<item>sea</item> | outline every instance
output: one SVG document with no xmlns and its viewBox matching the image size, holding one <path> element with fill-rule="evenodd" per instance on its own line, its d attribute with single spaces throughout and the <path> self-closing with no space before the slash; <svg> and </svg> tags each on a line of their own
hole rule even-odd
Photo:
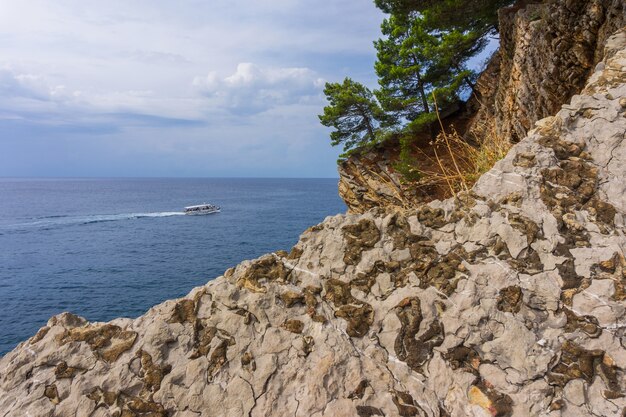
<svg viewBox="0 0 626 417">
<path fill-rule="evenodd" d="M 68 311 L 92 321 L 107 321 L 117 317 L 139 317 L 152 306 L 165 300 L 185 296 L 192 288 L 205 284 L 239 262 L 278 250 L 289 250 L 306 228 L 322 221 L 327 216 L 345 212 L 347 208 L 337 194 L 337 179 L 0 179 L 0 356 L 11 350 L 20 342 L 32 336 L 54 315 Z M 220 213 L 202 216 L 185 216 L 182 211 L 184 206 L 206 203 L 218 204 L 222 209 Z"/>
</svg>

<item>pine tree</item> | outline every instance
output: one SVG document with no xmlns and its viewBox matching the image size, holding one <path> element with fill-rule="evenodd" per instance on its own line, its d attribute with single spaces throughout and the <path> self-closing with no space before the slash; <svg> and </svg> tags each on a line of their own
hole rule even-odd
<svg viewBox="0 0 626 417">
<path fill-rule="evenodd" d="M 392 137 L 400 138 L 405 171 L 415 173 L 410 154 L 411 143 L 416 132 L 431 128 L 437 117 L 435 110 L 444 110 L 461 99 L 465 94 L 474 92 L 476 73 L 467 67 L 467 61 L 482 51 L 488 42 L 488 36 L 497 31 L 497 8 L 510 4 L 513 0 L 375 0 L 376 5 L 390 15 L 381 26 L 383 38 L 374 42 L 377 52 L 376 72 L 379 78 L 380 88 L 373 93 L 364 86 L 347 78 L 341 83 L 328 83 L 324 91 L 330 103 L 319 118 L 323 125 L 335 128 L 330 137 L 334 146 L 343 144 L 345 151 Z M 389 129 L 399 124 L 405 125 L 402 129 L 393 131 Z"/>
<path fill-rule="evenodd" d="M 438 38 L 437 50 L 432 50 L 433 43 L 421 45 L 425 49 L 433 67 L 433 72 L 437 72 L 442 75 L 439 84 L 440 96 L 453 96 L 465 88 L 474 93 L 475 73 L 466 67 L 467 61 L 481 52 L 488 43 L 488 36 L 496 33 L 498 20 L 497 13 L 499 8 L 511 4 L 513 0 L 375 0 L 376 5 L 384 11 L 392 14 L 392 19 L 396 21 L 419 21 L 422 30 Z"/>
<path fill-rule="evenodd" d="M 436 3 L 436 0 L 429 0 L 431 1 L 423 0 L 374 0 L 375 5 L 384 12 L 389 14 L 400 15 L 405 15 L 411 12 L 415 11 L 419 11 L 428 4 L 432 4 Z"/>
<path fill-rule="evenodd" d="M 458 30 L 438 31 L 437 36 L 439 41 L 435 50 L 431 51 L 433 67 L 431 71 L 440 75 L 437 82 L 439 96 L 455 99 L 465 90 L 475 94 L 475 83 L 477 75 L 475 72 L 467 67 L 468 60 L 484 49 L 487 42 L 485 38 L 481 38 L 475 32 L 462 32 Z"/>
<path fill-rule="evenodd" d="M 324 90 L 329 105 L 324 108 L 324 113 L 318 116 L 322 125 L 336 129 L 331 133 L 331 145 L 336 146 L 343 143 L 344 151 L 371 143 L 376 141 L 384 128 L 393 124 L 393 120 L 382 110 L 369 89 L 361 84 L 347 78 L 341 83 L 327 83 Z"/>
<path fill-rule="evenodd" d="M 374 43 L 377 50 L 377 61 L 374 67 L 379 78 L 380 89 L 376 91 L 376 95 L 384 110 L 395 115 L 396 117 L 410 122 L 427 119 L 433 108 L 431 97 L 431 93 L 434 87 L 433 83 L 441 74 L 430 71 L 434 68 L 432 60 L 431 52 L 437 48 L 438 39 L 424 28 L 422 20 L 418 19 L 409 19 L 392 15 L 382 23 L 381 29 L 386 38 L 380 39 Z"/>
<path fill-rule="evenodd" d="M 476 39 L 471 33 L 461 33 L 457 31 L 433 31 L 428 28 L 424 19 L 421 15 L 405 16 L 391 15 L 381 26 L 382 32 L 386 37 L 375 42 L 378 57 L 375 67 L 379 80 L 380 88 L 375 93 L 384 110 L 407 122 L 407 130 L 418 131 L 436 120 L 435 107 L 441 109 L 459 101 L 461 94 L 465 91 L 473 92 L 476 74 L 466 67 L 466 62 L 473 54 L 475 49 L 482 48 L 480 39 Z"/>
<path fill-rule="evenodd" d="M 481 37 L 496 30 L 498 21 L 497 14 L 498 9 L 512 4 L 514 0 L 375 0 L 375 3 L 383 12 L 400 16 L 418 13 L 425 16 L 431 27 L 446 30 L 456 29 L 462 32 L 473 31 L 478 33 Z"/>
</svg>

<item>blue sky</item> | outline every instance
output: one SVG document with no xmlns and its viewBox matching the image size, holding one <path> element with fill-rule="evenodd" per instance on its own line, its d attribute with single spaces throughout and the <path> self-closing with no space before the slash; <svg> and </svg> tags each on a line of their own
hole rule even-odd
<svg viewBox="0 0 626 417">
<path fill-rule="evenodd" d="M 378 37 L 382 15 L 369 0 L 134 0 L 22 0 L 0 2 L 0 176 L 149 176 L 335 177 L 338 149 L 329 147 L 328 131 L 316 119 L 326 102 L 322 93 L 324 81 L 338 81 L 347 75 L 375 87 L 373 40 Z"/>
</svg>

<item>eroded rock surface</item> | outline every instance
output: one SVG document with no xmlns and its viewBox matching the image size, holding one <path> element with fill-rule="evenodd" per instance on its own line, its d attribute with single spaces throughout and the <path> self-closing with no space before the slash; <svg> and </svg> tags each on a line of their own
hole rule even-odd
<svg viewBox="0 0 626 417">
<path fill-rule="evenodd" d="M 395 171 L 393 166 L 398 157 L 399 149 L 397 145 L 353 155 L 339 164 L 338 170 L 340 175 L 340 179 L 338 187 L 340 195 L 350 210 L 355 213 L 362 213 L 373 208 L 386 207 L 406 208 L 420 200 L 420 195 L 415 190 L 405 184 L 401 174 Z"/>
<path fill-rule="evenodd" d="M 478 80 L 477 94 L 467 105 L 469 113 L 476 111 L 466 133 L 467 138 L 478 141 L 495 134 L 513 143 L 523 139 L 538 120 L 554 115 L 575 94 L 580 93 L 596 66 L 604 58 L 604 46 L 608 37 L 626 24 L 626 5 L 623 0 L 518 0 L 513 6 L 502 9 L 499 16 L 500 48 Z M 405 180 L 393 169 L 399 153 L 398 144 L 387 144 L 372 151 L 356 153 L 339 165 L 339 192 L 352 213 L 361 213 L 376 207 L 404 209 L 417 206 L 434 199 L 435 190 Z M 416 156 L 422 169 L 429 164 L 428 157 Z M 460 120 L 454 122 L 457 130 L 463 131 L 463 117 L 459 116 Z M 529 164 L 524 155 L 520 155 L 519 164 Z"/>
<path fill-rule="evenodd" d="M 182 299 L 164 302 L 135 320 L 119 319 L 106 324 L 89 322 L 67 313 L 52 318 L 46 327 L 0 360 L 0 417 L 42 416 L 140 417 L 251 416 L 624 416 L 626 404 L 626 263 L 623 252 L 626 247 L 626 34 L 625 30 L 609 40 L 606 61 L 597 70 L 582 95 L 576 96 L 555 116 L 544 120 L 477 184 L 471 193 L 414 210 L 383 214 L 376 210 L 360 215 L 336 215 L 303 233 L 295 249 L 244 262 Z"/>
<path fill-rule="evenodd" d="M 626 24 L 626 4 L 621 0 L 603 0 L 531 1 L 521 0 L 512 7 L 502 9 L 499 16 L 501 47 L 499 52 L 500 72 L 498 84 L 490 104 L 482 110 L 493 109 L 493 117 L 499 134 L 510 138 L 514 143 L 522 139 L 538 120 L 553 115 L 575 94 L 580 92 L 597 63 L 603 59 L 604 46 L 609 36 Z"/>
</svg>

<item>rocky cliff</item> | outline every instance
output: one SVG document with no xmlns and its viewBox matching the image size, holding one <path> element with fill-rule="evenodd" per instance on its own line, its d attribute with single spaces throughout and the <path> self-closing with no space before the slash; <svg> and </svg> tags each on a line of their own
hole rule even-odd
<svg viewBox="0 0 626 417">
<path fill-rule="evenodd" d="M 90 323 L 69 313 L 54 317 L 37 334 L 0 360 L 0 417 L 45 416 L 192 417 L 203 416 L 626 416 L 626 257 L 626 29 L 609 39 L 605 62 L 598 66 L 585 90 L 555 115 L 543 121 L 465 195 L 405 211 L 385 213 L 380 210 L 332 217 L 306 231 L 290 253 L 280 252 L 241 264 L 183 298 L 158 305 L 136 320 L 120 319 L 107 323 Z"/>
<path fill-rule="evenodd" d="M 537 121 L 556 113 L 561 106 L 582 89 L 596 64 L 602 60 L 604 47 L 607 37 L 626 24 L 626 6 L 622 0 L 548 0 L 540 1 L 518 0 L 516 5 L 500 10 L 500 50 L 480 79 L 478 86 L 480 107 L 469 129 L 478 139 L 494 130 L 514 144 L 524 137 Z M 421 190 L 413 183 L 402 183 L 400 175 L 392 169 L 399 151 L 391 145 L 385 155 L 372 153 L 356 154 L 340 165 L 340 193 L 352 212 L 361 213 L 373 207 L 399 207 L 414 206 L 432 199 L 427 190 Z"/>
<path fill-rule="evenodd" d="M 398 144 L 385 144 L 377 148 L 354 155 L 339 163 L 340 180 L 338 185 L 339 193 L 351 212 L 356 213 L 362 213 L 370 209 L 391 207 L 398 208 L 407 208 L 415 205 L 429 196 L 414 187 L 404 182 L 402 176 L 394 170 L 393 166 L 400 152 Z"/>
<path fill-rule="evenodd" d="M 553 0 L 541 2 L 522 1 L 512 7 L 502 9 L 499 14 L 501 47 L 500 52 L 500 73 L 495 94 L 487 99 L 484 110 L 494 113 L 496 127 L 499 134 L 507 136 L 514 143 L 525 137 L 536 121 L 556 113 L 561 106 L 582 89 L 596 64 L 602 60 L 604 47 L 607 37 L 626 24 L 626 4 L 621 0 Z"/>
</svg>

